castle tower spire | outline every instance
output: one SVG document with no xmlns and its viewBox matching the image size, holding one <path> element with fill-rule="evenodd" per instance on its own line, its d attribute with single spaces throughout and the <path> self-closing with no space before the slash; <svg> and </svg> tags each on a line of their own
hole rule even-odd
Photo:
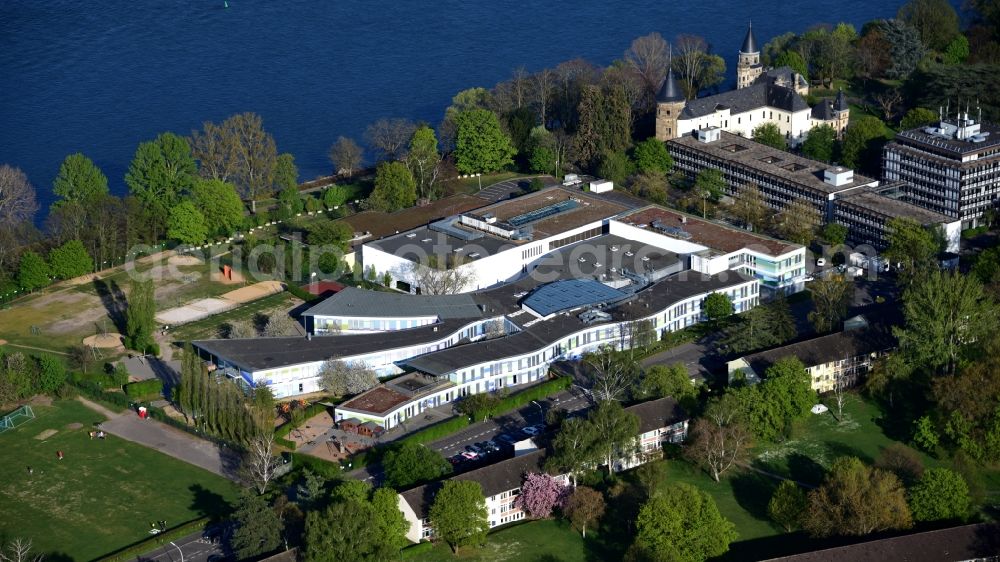
<svg viewBox="0 0 1000 562">
<path fill-rule="evenodd" d="M 737 88 L 744 88 L 752 84 L 763 72 L 763 68 L 760 62 L 760 50 L 752 29 L 752 21 L 749 22 L 747 32 L 738 54 L 737 73 Z"/>
</svg>

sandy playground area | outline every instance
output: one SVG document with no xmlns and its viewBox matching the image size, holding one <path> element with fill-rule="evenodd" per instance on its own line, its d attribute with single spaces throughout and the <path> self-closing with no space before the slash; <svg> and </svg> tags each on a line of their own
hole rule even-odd
<svg viewBox="0 0 1000 562">
<path fill-rule="evenodd" d="M 82 343 L 86 346 L 103 349 L 114 349 L 119 348 L 124 349 L 123 340 L 123 336 L 118 333 L 109 333 L 105 334 L 98 334 L 84 338 Z"/>
<path fill-rule="evenodd" d="M 200 299 L 182 306 L 164 310 L 156 315 L 156 321 L 161 324 L 174 326 L 184 324 L 205 318 L 231 309 L 243 304 L 257 300 L 283 291 L 285 287 L 280 281 L 263 281 L 255 284 L 228 292 L 216 298 L 210 298 Z"/>
</svg>

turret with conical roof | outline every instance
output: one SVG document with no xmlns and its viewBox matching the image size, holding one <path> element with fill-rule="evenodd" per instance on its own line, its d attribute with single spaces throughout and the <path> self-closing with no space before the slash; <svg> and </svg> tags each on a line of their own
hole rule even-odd
<svg viewBox="0 0 1000 562">
<path fill-rule="evenodd" d="M 751 85 L 763 72 L 763 67 L 760 63 L 760 53 L 757 42 L 752 30 L 752 24 L 750 24 L 741 48 L 739 49 L 737 68 L 737 88 L 744 88 Z"/>
<path fill-rule="evenodd" d="M 686 104 L 686 98 L 678 84 L 672 70 L 668 64 L 666 76 L 656 98 L 657 105 L 655 121 L 657 139 L 663 142 L 678 137 L 678 119 Z"/>
<path fill-rule="evenodd" d="M 748 25 L 748 29 L 740 51 L 741 54 L 752 54 L 759 53 L 759 49 L 754 35 L 752 29 L 752 22 Z"/>
<path fill-rule="evenodd" d="M 842 89 L 840 89 L 835 99 L 834 106 L 834 111 L 849 111 L 849 106 L 846 97 Z"/>
<path fill-rule="evenodd" d="M 684 100 L 685 98 L 677 82 L 672 69 L 668 68 L 665 78 L 656 98 L 657 102 L 674 102 Z"/>
</svg>

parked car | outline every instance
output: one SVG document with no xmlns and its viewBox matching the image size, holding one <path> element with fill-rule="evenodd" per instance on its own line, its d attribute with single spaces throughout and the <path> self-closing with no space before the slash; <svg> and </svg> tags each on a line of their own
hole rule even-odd
<svg viewBox="0 0 1000 562">
<path fill-rule="evenodd" d="M 824 258 L 820 258 L 816 260 L 816 266 L 819 267 L 824 267 L 826 264 L 826 262 Z"/>
<path fill-rule="evenodd" d="M 497 439 L 506 444 L 512 445 L 521 439 L 513 435 L 505 433 L 498 436 Z"/>
<path fill-rule="evenodd" d="M 475 452 L 465 451 L 460 454 L 460 456 L 464 458 L 466 460 L 474 460 L 478 458 L 478 456 Z"/>
<path fill-rule="evenodd" d="M 483 453 L 482 449 L 475 445 L 470 444 L 465 447 L 465 450 L 472 453 L 476 454 L 477 456 Z"/>
<path fill-rule="evenodd" d="M 461 456 L 463 455 L 456 455 L 448 458 L 449 463 L 453 465 L 457 465 L 464 461 L 465 459 Z"/>
<path fill-rule="evenodd" d="M 522 428 L 521 431 L 527 435 L 532 436 L 534 436 L 540 433 L 540 430 L 536 427 L 538 426 L 527 426 L 529 427 Z"/>
</svg>

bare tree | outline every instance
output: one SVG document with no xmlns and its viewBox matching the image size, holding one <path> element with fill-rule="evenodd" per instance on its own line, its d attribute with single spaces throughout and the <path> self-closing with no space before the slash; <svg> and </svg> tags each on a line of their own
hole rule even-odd
<svg viewBox="0 0 1000 562">
<path fill-rule="evenodd" d="M 364 134 L 365 141 L 379 152 L 384 160 L 400 160 L 404 154 L 406 147 L 416 128 L 413 122 L 403 118 L 387 119 L 383 118 L 368 126 Z"/>
<path fill-rule="evenodd" d="M 638 370 L 634 362 L 629 359 L 624 353 L 617 351 L 613 345 L 603 345 L 596 351 L 585 354 L 583 359 L 585 364 L 591 368 L 593 380 L 593 392 L 597 401 L 612 400 L 621 400 L 625 398 L 629 390 L 634 384 L 638 376 Z"/>
<path fill-rule="evenodd" d="M 38 208 L 35 190 L 28 180 L 26 174 L 18 168 L 3 164 L 0 168 L 0 225 L 9 226 L 30 220 Z"/>
<path fill-rule="evenodd" d="M 874 99 L 882 109 L 886 121 L 891 121 L 896 113 L 893 110 L 897 105 L 903 101 L 902 94 L 898 88 L 891 88 L 874 95 Z"/>
<path fill-rule="evenodd" d="M 838 423 L 843 423 L 843 409 L 848 399 L 848 395 L 846 394 L 846 390 L 851 382 L 844 372 L 835 376 L 833 388 L 832 390 L 834 403 L 837 409 L 837 417 Z"/>
<path fill-rule="evenodd" d="M 234 183 L 244 199 L 251 201 L 254 212 L 256 201 L 271 194 L 274 190 L 275 170 L 278 156 L 275 142 L 272 136 L 264 131 L 261 117 L 253 113 L 243 113 L 232 116 L 219 125 L 209 122 L 204 123 L 202 132 L 194 131 L 191 138 L 192 155 L 200 162 L 201 175 Z"/>
<path fill-rule="evenodd" d="M 353 139 L 342 136 L 340 136 L 334 144 L 330 147 L 329 157 L 334 166 L 334 175 L 344 174 L 349 177 L 362 165 L 363 159 L 363 150 Z"/>
<path fill-rule="evenodd" d="M 544 69 L 532 76 L 532 91 L 537 104 L 542 126 L 547 126 L 548 118 L 548 110 L 554 90 L 555 82 L 555 76 L 553 71 L 549 69 Z"/>
<path fill-rule="evenodd" d="M 243 480 L 256 489 L 261 496 L 266 492 L 269 484 L 276 476 L 277 468 L 281 465 L 278 459 L 274 454 L 274 439 L 273 428 L 263 428 L 249 439 L 241 463 L 240 469 Z"/>
<path fill-rule="evenodd" d="M 0 562 L 39 562 L 44 559 L 42 554 L 31 554 L 32 546 L 32 540 L 18 537 L 13 539 L 0 549 Z"/>
<path fill-rule="evenodd" d="M 505 326 L 505 321 L 502 319 L 495 319 L 485 324 L 484 335 L 486 339 L 494 339 L 508 335 L 507 334 Z"/>
<path fill-rule="evenodd" d="M 743 185 L 734 196 L 731 208 L 731 212 L 752 231 L 759 231 L 763 225 L 764 219 L 768 210 L 761 192 L 757 184 L 751 182 Z"/>
<path fill-rule="evenodd" d="M 652 108 L 655 98 L 655 93 L 646 86 L 644 78 L 631 67 L 608 67 L 602 75 L 601 83 L 607 92 L 618 87 L 627 101 L 632 113 L 628 123 L 632 124 L 638 116 L 645 113 Z"/>
<path fill-rule="evenodd" d="M 751 445 L 751 435 L 742 422 L 731 419 L 728 423 L 721 425 L 710 419 L 703 418 L 694 422 L 691 432 L 692 436 L 692 441 L 685 451 L 687 456 L 707 470 L 715 481 L 719 482 L 721 475 L 735 465 L 745 462 L 749 457 L 749 452 Z"/>
<path fill-rule="evenodd" d="M 664 80 L 668 63 L 668 44 L 659 33 L 654 32 L 633 40 L 630 47 L 624 54 L 624 59 L 641 77 L 649 93 L 655 95 L 656 90 Z"/>
<path fill-rule="evenodd" d="M 396 272 L 396 277 L 420 289 L 421 294 L 432 295 L 458 294 L 472 286 L 475 281 L 475 274 L 472 269 L 460 267 L 464 263 L 461 259 L 447 260 L 440 260 L 433 255 L 428 257 L 427 264 L 422 264 L 416 261 L 409 262 Z"/>
<path fill-rule="evenodd" d="M 677 57 L 674 65 L 678 68 L 683 88 L 687 99 L 693 99 L 697 94 L 700 77 L 704 64 L 704 59 L 707 54 L 708 46 L 702 37 L 693 35 L 681 34 L 676 38 L 675 45 Z"/>
<path fill-rule="evenodd" d="M 333 394 L 339 396 L 359 394 L 377 386 L 378 380 L 375 371 L 363 363 L 348 363 L 335 358 L 325 362 L 320 370 L 320 383 L 322 387 Z"/>
<path fill-rule="evenodd" d="M 524 66 L 520 66 L 514 70 L 512 78 L 510 82 L 510 86 L 512 101 L 514 109 L 519 109 L 525 105 L 529 94 L 530 82 L 530 77 Z"/>
</svg>

